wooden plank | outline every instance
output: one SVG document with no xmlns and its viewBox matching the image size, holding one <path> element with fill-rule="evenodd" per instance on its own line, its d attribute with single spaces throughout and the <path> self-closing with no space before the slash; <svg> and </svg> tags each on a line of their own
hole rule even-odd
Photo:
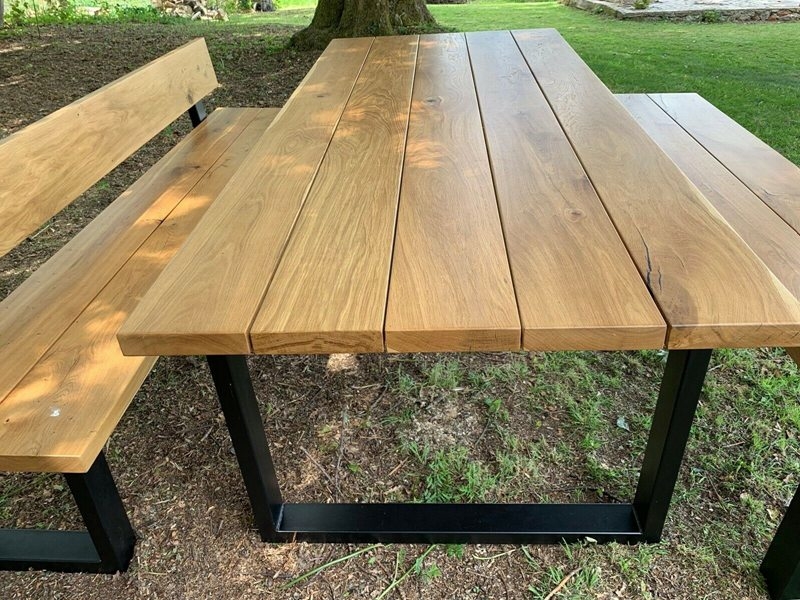
<svg viewBox="0 0 800 600">
<path fill-rule="evenodd" d="M 789 345 L 800 333 L 800 303 L 731 228 L 709 202 L 658 147 L 554 29 L 513 33 L 521 50 L 582 163 L 669 326 L 667 345 L 671 348 L 767 346 Z"/>
<path fill-rule="evenodd" d="M 467 40 L 477 90 L 522 325 L 522 346 L 529 350 L 615 350 L 664 347 L 667 327 L 625 248 L 509 32 L 467 33 Z"/>
<path fill-rule="evenodd" d="M 380 352 L 384 350 L 383 327 L 401 173 L 418 38 L 414 36 L 376 38 L 346 108 L 250 333 L 253 352 L 262 353 Z"/>
<path fill-rule="evenodd" d="M 651 94 L 652 98 L 702 145 L 757 195 L 764 202 L 793 227 L 794 231 L 800 232 L 800 168 L 777 152 L 699 95 L 695 94 Z"/>
<path fill-rule="evenodd" d="M 5 254 L 44 222 L 91 186 L 218 85 L 204 39 L 198 38 L 0 141 L 0 243 L 0 256 Z"/>
<path fill-rule="evenodd" d="M 648 134 L 690 179 L 766 265 L 796 297 L 800 297 L 800 236 L 723 165 L 645 94 L 616 96 Z M 690 94 L 679 94 L 680 98 L 672 98 L 671 105 L 683 111 L 689 106 L 680 106 L 684 98 L 689 105 L 695 105 Z M 739 150 L 746 155 L 751 148 L 745 144 Z"/>
<path fill-rule="evenodd" d="M 4 398 L 70 325 L 129 258 L 196 184 L 259 113 L 259 109 L 218 109 L 211 114 L 203 125 L 193 131 L 12 293 L 0 305 L 0 398 Z"/>
<path fill-rule="evenodd" d="M 229 185 L 224 189 L 195 231 L 121 329 L 118 338 L 125 354 L 241 354 L 250 352 L 249 330 L 350 94 L 373 40 L 362 38 L 332 42 L 294 93 L 265 136 L 260 140 Z"/>
<path fill-rule="evenodd" d="M 277 113 L 277 109 L 241 109 L 257 115 L 221 158 L 185 197 L 41 360 L 0 404 L 0 470 L 84 472 L 90 467 L 156 360 L 152 357 L 123 357 L 116 340 L 116 331 L 203 215 L 210 204 L 235 171 Z"/>
<path fill-rule="evenodd" d="M 385 338 L 387 350 L 399 352 L 414 351 L 512 350 L 520 348 L 520 325 L 470 66 L 463 34 L 421 36 L 411 110 L 386 319 Z"/>
<path fill-rule="evenodd" d="M 786 351 L 795 363 L 800 367 L 800 347 L 790 347 L 785 349 Z"/>
</svg>

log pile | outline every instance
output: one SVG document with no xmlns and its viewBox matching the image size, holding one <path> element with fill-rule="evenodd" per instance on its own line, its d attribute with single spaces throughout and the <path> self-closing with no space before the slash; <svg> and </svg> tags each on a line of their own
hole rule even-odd
<svg viewBox="0 0 800 600">
<path fill-rule="evenodd" d="M 214 8 L 210 8 L 206 6 L 205 0 L 154 0 L 155 7 L 160 11 L 170 16 L 177 16 L 187 18 L 194 20 L 217 20 L 228 21 L 228 14 L 220 7 Z"/>
</svg>

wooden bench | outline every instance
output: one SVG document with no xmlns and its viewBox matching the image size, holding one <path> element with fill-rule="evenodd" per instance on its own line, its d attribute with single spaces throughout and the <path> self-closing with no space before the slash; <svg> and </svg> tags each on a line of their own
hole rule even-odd
<svg viewBox="0 0 800 600">
<path fill-rule="evenodd" d="M 0 257 L 6 254 L 187 110 L 195 129 L 32 275 L 0 304 L 0 471 L 63 472 L 86 524 L 87 532 L 0 529 L 0 569 L 43 568 L 68 571 L 115 572 L 127 569 L 136 539 L 101 450 L 157 359 L 123 357 L 115 337 L 118 328 L 170 259 L 278 112 L 275 108 L 219 108 L 207 116 L 201 100 L 218 85 L 204 39 L 197 39 L 0 141 Z"/>
<path fill-rule="evenodd" d="M 650 136 L 679 167 L 745 241 L 752 246 L 786 287 L 796 295 L 800 286 L 798 270 L 789 268 L 800 256 L 800 246 L 795 231 L 800 232 L 800 169 L 697 94 L 625 94 L 616 96 Z M 800 489 L 798 489 L 761 564 L 772 598 L 787 600 L 800 597 Z M 761 202 L 767 204 L 774 211 L 768 214 L 751 212 L 750 208 Z M 789 354 L 800 366 L 800 348 L 786 348 Z"/>
</svg>

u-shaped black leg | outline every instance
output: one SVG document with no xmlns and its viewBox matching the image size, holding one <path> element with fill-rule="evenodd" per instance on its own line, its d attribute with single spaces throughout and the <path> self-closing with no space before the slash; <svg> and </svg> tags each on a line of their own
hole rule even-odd
<svg viewBox="0 0 800 600">
<path fill-rule="evenodd" d="M 67 572 L 115 573 L 125 571 L 131 560 L 135 543 L 135 535 L 131 526 L 102 451 L 86 473 L 64 474 L 87 528 L 87 531 L 65 531 L 18 529 L 0 529 L 0 570 L 15 570 L 42 569 Z"/>
<path fill-rule="evenodd" d="M 765 578 L 772 600 L 795 600 L 800 599 L 800 489 L 799 487 L 781 523 L 780 524 L 761 565 L 761 571 Z"/>
</svg>

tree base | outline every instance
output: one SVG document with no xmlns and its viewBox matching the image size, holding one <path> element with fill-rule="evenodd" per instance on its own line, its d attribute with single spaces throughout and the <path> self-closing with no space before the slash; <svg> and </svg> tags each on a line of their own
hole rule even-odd
<svg viewBox="0 0 800 600">
<path fill-rule="evenodd" d="M 442 30 L 428 10 L 423 0 L 319 0 L 311 25 L 293 35 L 289 46 L 302 50 L 323 50 L 333 38 L 363 37 L 438 32 Z"/>
<path fill-rule="evenodd" d="M 289 46 L 298 50 L 324 50 L 333 38 L 339 37 L 335 31 L 308 26 L 308 27 L 297 32 L 290 38 Z"/>
</svg>

